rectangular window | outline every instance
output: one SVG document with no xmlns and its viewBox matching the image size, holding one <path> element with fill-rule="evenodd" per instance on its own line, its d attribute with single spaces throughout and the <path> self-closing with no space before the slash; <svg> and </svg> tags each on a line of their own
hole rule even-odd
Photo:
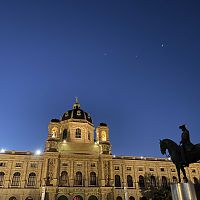
<svg viewBox="0 0 200 200">
<path fill-rule="evenodd" d="M 143 171 L 143 168 L 140 167 L 138 170 L 139 171 Z"/>
<path fill-rule="evenodd" d="M 16 165 L 14 166 L 18 167 L 22 167 L 22 163 L 16 163 Z"/>
<path fill-rule="evenodd" d="M 0 167 L 5 167 L 5 164 L 7 163 L 1 162 L 0 163 Z"/>
<path fill-rule="evenodd" d="M 68 163 L 62 163 L 62 166 L 66 167 L 67 165 L 68 167 Z"/>
<path fill-rule="evenodd" d="M 164 172 L 165 171 L 164 168 L 160 168 L 161 172 Z"/>
<path fill-rule="evenodd" d="M 127 167 L 127 171 L 131 171 L 131 167 Z"/>
<path fill-rule="evenodd" d="M 150 171 L 154 171 L 154 168 L 149 168 Z"/>
<path fill-rule="evenodd" d="M 38 164 L 37 166 L 37 163 L 31 163 L 30 166 L 32 168 L 37 168 Z"/>
<path fill-rule="evenodd" d="M 115 170 L 119 170 L 119 166 L 115 166 L 114 168 Z"/>
<path fill-rule="evenodd" d="M 4 172 L 0 172 L 0 186 L 3 186 L 4 180 L 4 176 L 5 176 Z"/>
<path fill-rule="evenodd" d="M 192 169 L 192 173 L 196 173 L 196 170 L 194 169 Z"/>
<path fill-rule="evenodd" d="M 176 172 L 176 170 L 175 169 L 171 169 L 171 172 Z"/>
<path fill-rule="evenodd" d="M 95 167 L 95 163 L 91 163 L 91 167 Z"/>
</svg>

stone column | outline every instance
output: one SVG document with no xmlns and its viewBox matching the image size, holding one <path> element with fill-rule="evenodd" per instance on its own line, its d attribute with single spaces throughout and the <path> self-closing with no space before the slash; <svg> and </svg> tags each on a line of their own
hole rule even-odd
<svg viewBox="0 0 200 200">
<path fill-rule="evenodd" d="M 100 159 L 100 164 L 101 178 L 100 182 L 101 180 L 100 185 L 101 186 L 105 186 L 105 178 L 104 169 L 105 171 L 104 167 L 104 163 L 101 157 Z"/>
<path fill-rule="evenodd" d="M 84 163 L 85 167 L 83 168 L 85 168 L 84 177 L 84 186 L 87 187 L 88 187 L 89 178 L 88 173 L 88 164 L 86 160 Z"/>
<path fill-rule="evenodd" d="M 73 187 L 74 185 L 74 162 L 75 161 L 71 160 L 70 165 L 70 174 L 69 181 L 70 187 Z"/>
<path fill-rule="evenodd" d="M 192 183 L 175 183 L 170 185 L 171 189 L 172 197 L 173 200 L 197 200 L 195 191 L 194 186 L 194 184 Z"/>
</svg>

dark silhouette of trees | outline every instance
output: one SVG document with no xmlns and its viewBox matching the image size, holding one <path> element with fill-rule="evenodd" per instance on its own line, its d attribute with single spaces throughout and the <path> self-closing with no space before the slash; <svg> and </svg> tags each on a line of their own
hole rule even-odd
<svg viewBox="0 0 200 200">
<path fill-rule="evenodd" d="M 170 182 L 168 178 L 164 176 L 160 178 L 154 175 L 146 173 L 143 177 L 144 177 L 144 187 L 140 187 L 142 196 L 148 198 L 146 199 L 159 200 L 172 200 L 172 197 L 170 187 Z"/>
</svg>

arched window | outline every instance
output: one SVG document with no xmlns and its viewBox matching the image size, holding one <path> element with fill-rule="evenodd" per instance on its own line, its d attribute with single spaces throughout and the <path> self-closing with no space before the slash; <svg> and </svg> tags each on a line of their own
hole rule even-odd
<svg viewBox="0 0 200 200">
<path fill-rule="evenodd" d="M 140 188 L 144 188 L 145 187 L 144 178 L 141 174 L 139 177 L 139 186 Z"/>
<path fill-rule="evenodd" d="M 175 183 L 177 183 L 177 179 L 174 175 L 172 178 L 172 182 Z"/>
<path fill-rule="evenodd" d="M 132 195 L 131 197 L 130 195 L 129 200 L 135 200 L 135 199 Z"/>
<path fill-rule="evenodd" d="M 194 178 L 193 176 L 194 184 L 198 184 L 199 183 L 197 178 L 195 177 Z"/>
<path fill-rule="evenodd" d="M 17 200 L 17 198 L 13 196 L 8 199 L 10 200 Z"/>
<path fill-rule="evenodd" d="M 82 186 L 82 173 L 80 171 L 76 173 L 75 181 L 75 185 L 78 186 Z"/>
<path fill-rule="evenodd" d="M 19 172 L 15 172 L 13 175 L 11 186 L 17 186 L 15 187 L 20 186 L 20 173 Z"/>
<path fill-rule="evenodd" d="M 115 175 L 115 187 L 121 187 L 121 183 L 120 176 L 119 175 Z"/>
<path fill-rule="evenodd" d="M 96 173 L 95 172 L 91 172 L 90 175 L 90 185 L 91 185 L 95 186 L 96 184 Z"/>
<path fill-rule="evenodd" d="M 96 196 L 92 195 L 87 199 L 90 200 L 98 200 L 98 198 Z"/>
<path fill-rule="evenodd" d="M 156 181 L 155 176 L 152 175 L 150 181 L 151 181 L 151 185 L 152 187 L 156 187 Z"/>
<path fill-rule="evenodd" d="M 78 195 L 74 197 L 73 200 L 83 200 L 82 196 Z"/>
<path fill-rule="evenodd" d="M 33 198 L 29 196 L 30 197 L 28 197 L 24 200 L 33 200 Z"/>
<path fill-rule="evenodd" d="M 133 187 L 133 183 L 132 176 L 128 175 L 127 178 L 127 186 L 129 187 Z"/>
<path fill-rule="evenodd" d="M 163 187 L 167 187 L 167 178 L 164 176 L 162 176 L 162 185 Z"/>
<path fill-rule="evenodd" d="M 65 140 L 67 139 L 68 133 L 67 129 L 64 129 L 62 136 L 62 139 Z"/>
<path fill-rule="evenodd" d="M 65 196 L 63 195 L 59 197 L 58 200 L 67 200 L 69 199 Z"/>
<path fill-rule="evenodd" d="M 183 183 L 187 183 L 188 181 L 186 177 L 183 177 Z"/>
<path fill-rule="evenodd" d="M 77 128 L 76 131 L 76 138 L 81 138 L 81 129 Z"/>
<path fill-rule="evenodd" d="M 147 198 L 145 197 L 141 197 L 140 200 L 147 200 Z"/>
<path fill-rule="evenodd" d="M 3 186 L 4 182 L 4 176 L 5 176 L 4 172 L 0 172 L 0 186 Z"/>
<path fill-rule="evenodd" d="M 66 171 L 62 171 L 61 173 L 60 180 L 60 185 L 63 186 L 68 186 L 68 173 Z"/>
<path fill-rule="evenodd" d="M 88 140 L 90 140 L 91 139 L 90 134 L 90 132 L 88 132 Z"/>
<path fill-rule="evenodd" d="M 122 198 L 123 197 L 119 196 L 115 199 L 118 200 L 122 200 Z"/>
<path fill-rule="evenodd" d="M 36 174 L 34 173 L 30 173 L 28 179 L 27 187 L 28 186 L 35 186 L 36 184 Z"/>
</svg>

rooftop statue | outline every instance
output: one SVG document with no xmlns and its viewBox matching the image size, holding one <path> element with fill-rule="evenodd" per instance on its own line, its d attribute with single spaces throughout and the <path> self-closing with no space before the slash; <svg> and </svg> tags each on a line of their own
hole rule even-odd
<svg viewBox="0 0 200 200">
<path fill-rule="evenodd" d="M 180 145 L 178 145 L 173 141 L 169 139 L 166 139 L 160 140 L 160 148 L 161 152 L 163 155 L 167 153 L 166 152 L 167 149 L 172 161 L 175 165 L 177 170 L 178 176 L 178 180 L 180 184 L 181 181 L 180 174 L 180 170 L 181 170 L 184 176 L 183 178 L 185 181 L 186 182 L 188 181 L 184 167 L 189 167 L 189 164 L 194 163 L 200 160 L 200 144 L 195 144 L 195 145 L 191 143 L 190 138 L 189 129 L 188 131 L 185 125 L 178 126 L 180 127 L 178 128 L 182 130 L 181 137 Z"/>
</svg>

